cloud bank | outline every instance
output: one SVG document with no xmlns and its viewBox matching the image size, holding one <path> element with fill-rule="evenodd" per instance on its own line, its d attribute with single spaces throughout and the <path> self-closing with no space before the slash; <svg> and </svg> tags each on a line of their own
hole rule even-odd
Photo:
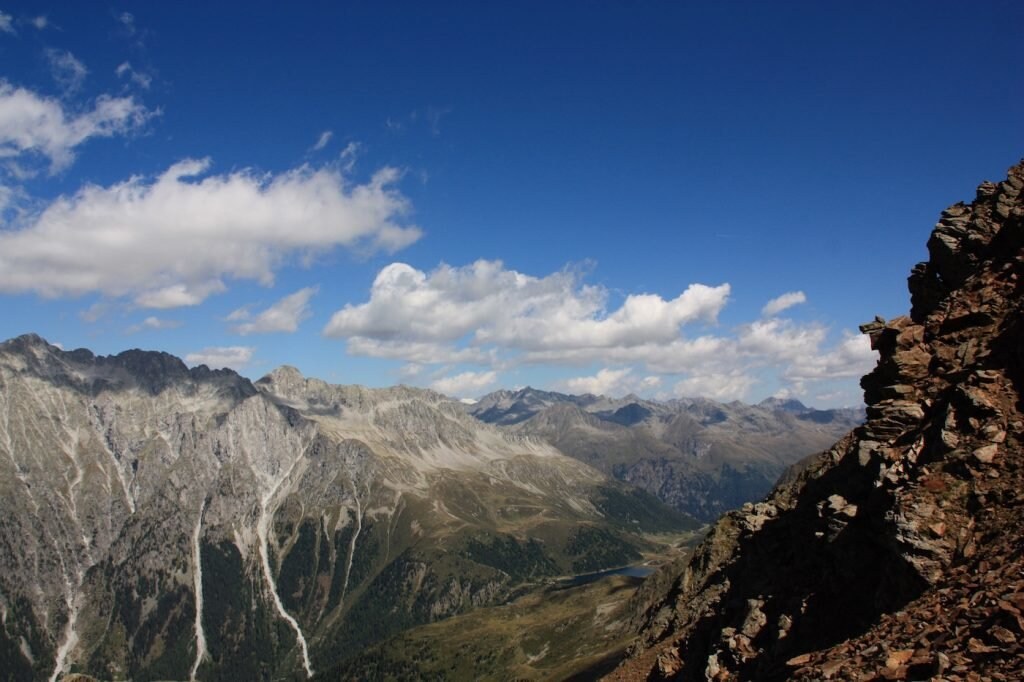
<svg viewBox="0 0 1024 682">
<path fill-rule="evenodd" d="M 679 326 L 696 321 L 714 322 L 729 293 L 728 284 L 712 287 L 694 283 L 675 299 L 666 300 L 654 294 L 629 295 L 618 309 L 606 313 L 608 292 L 602 287 L 581 284 L 577 273 L 565 271 L 538 278 L 504 268 L 502 262 L 481 260 L 464 267 L 441 266 L 428 274 L 403 263 L 393 263 L 380 271 L 372 286 L 368 303 L 347 306 L 335 313 L 323 332 L 330 337 L 377 342 L 379 349 L 413 343 L 444 344 L 466 338 L 475 345 L 495 345 L 529 352 L 570 351 L 585 349 L 627 348 L 650 342 L 669 342 L 678 337 Z"/>
<path fill-rule="evenodd" d="M 99 293 L 112 297 L 131 297 L 141 307 L 166 308 L 194 305 L 225 288 L 225 278 L 248 279 L 270 286 L 278 268 L 289 262 L 342 247 L 393 252 L 414 242 L 421 234 L 417 227 L 400 224 L 409 204 L 394 187 L 399 171 L 385 167 L 364 184 L 350 186 L 338 171 L 305 166 L 275 175 L 245 170 L 217 175 L 209 175 L 210 159 L 188 159 L 175 164 L 153 180 L 136 176 L 108 187 L 86 185 L 71 196 L 58 198 L 21 228 L 0 232 L 0 293 L 34 292 L 47 297 Z M 44 134 L 38 143 L 28 139 L 9 144 L 48 146 Z M 0 145 L 4 145 L 3 124 L 0 118 Z"/>
<path fill-rule="evenodd" d="M 476 387 L 472 379 L 526 365 L 597 365 L 595 373 L 558 381 L 564 391 L 616 395 L 637 391 L 652 395 L 702 395 L 723 400 L 744 399 L 769 371 L 795 391 L 802 391 L 811 383 L 853 377 L 868 371 L 876 358 L 865 338 L 850 334 L 830 348 L 828 327 L 818 323 L 800 323 L 778 316 L 782 311 L 807 300 L 803 292 L 790 292 L 770 301 L 763 310 L 764 318 L 722 330 L 716 322 L 730 296 L 730 285 L 690 284 L 674 299 L 648 293 L 627 295 L 618 306 L 611 306 L 607 289 L 584 283 L 579 273 L 566 270 L 538 277 L 508 269 L 499 261 L 480 260 L 460 268 L 443 264 L 428 273 L 403 263 L 392 263 L 378 272 L 365 302 L 345 306 L 333 314 L 323 334 L 345 340 L 348 354 L 402 360 L 417 368 L 432 365 L 475 365 L 484 369 L 461 372 L 432 384 L 441 391 L 462 395 Z"/>
</svg>

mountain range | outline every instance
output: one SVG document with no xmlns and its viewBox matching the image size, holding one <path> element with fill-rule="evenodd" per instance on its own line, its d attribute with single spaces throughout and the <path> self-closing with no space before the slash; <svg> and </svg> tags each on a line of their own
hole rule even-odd
<svg viewBox="0 0 1024 682">
<path fill-rule="evenodd" d="M 13 679 L 57 679 L 63 672 L 84 672 L 103 679 L 271 679 L 308 676 L 397 631 L 508 598 L 534 582 L 626 564 L 654 546 L 645 532 L 695 529 L 696 522 L 540 441 L 500 430 L 466 414 L 459 403 L 431 391 L 401 387 L 382 389 L 329 385 L 284 366 L 254 383 L 229 370 L 191 369 L 169 354 L 134 350 L 104 358 L 82 349 L 67 352 L 28 334 L 0 344 L 0 667 Z"/>
<path fill-rule="evenodd" d="M 590 395 L 571 395 L 526 388 L 516 391 L 499 391 L 487 395 L 465 409 L 479 419 L 507 428 L 509 432 L 550 443 L 563 452 L 616 478 L 645 490 L 677 510 L 709 523 L 723 512 L 764 496 L 788 467 L 813 454 L 821 452 L 864 420 L 863 408 L 816 410 L 793 399 L 769 398 L 756 405 L 693 398 L 664 401 L 645 400 L 632 395 L 619 399 Z"/>
</svg>

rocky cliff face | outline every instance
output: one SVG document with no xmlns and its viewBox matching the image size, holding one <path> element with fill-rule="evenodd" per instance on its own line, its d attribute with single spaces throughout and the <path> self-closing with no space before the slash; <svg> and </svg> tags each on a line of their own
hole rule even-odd
<svg viewBox="0 0 1024 682">
<path fill-rule="evenodd" d="M 482 421 L 507 426 L 511 432 L 550 443 L 561 451 L 620 480 L 643 489 L 679 511 L 709 523 L 728 510 L 764 496 L 787 467 L 828 446 L 864 419 L 860 409 L 814 410 L 797 402 L 769 399 L 755 406 L 736 402 L 727 404 L 705 399 L 682 399 L 665 402 L 641 399 L 633 395 L 618 399 L 589 395 L 575 396 L 526 388 L 519 391 L 500 391 L 487 395 L 467 410 Z"/>
<path fill-rule="evenodd" d="M 457 404 L 431 391 L 332 386 L 283 367 L 254 384 L 232 372 L 191 369 L 168 354 L 134 351 L 100 358 L 85 350 L 64 352 L 33 335 L 0 343 L 0 676 L 8 680 L 56 679 L 64 672 L 85 672 L 103 679 L 274 679 L 309 676 L 398 630 L 503 599 L 526 580 L 633 561 L 644 542 L 636 533 L 658 520 L 621 486 L 543 442 L 513 438 L 468 416 Z"/>
<path fill-rule="evenodd" d="M 1024 672 L 1024 529 L 1024 406 L 1020 400 L 1024 389 L 1024 164 L 1013 167 L 1004 183 L 982 183 L 972 204 L 947 208 L 928 242 L 930 260 L 915 267 L 908 281 L 913 305 L 910 316 L 863 325 L 881 356 L 876 369 L 862 380 L 869 420 L 779 487 L 764 500 L 723 517 L 688 564 L 666 570 L 649 581 L 634 605 L 641 639 L 613 679 L 748 680 L 895 679 L 1018 680 Z"/>
</svg>

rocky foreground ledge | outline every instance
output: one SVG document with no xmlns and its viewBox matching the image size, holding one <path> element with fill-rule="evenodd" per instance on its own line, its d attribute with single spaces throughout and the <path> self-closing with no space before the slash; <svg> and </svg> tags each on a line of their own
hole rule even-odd
<svg viewBox="0 0 1024 682">
<path fill-rule="evenodd" d="M 929 260 L 914 267 L 908 282 L 913 306 L 910 315 L 887 321 L 878 318 L 862 327 L 881 356 L 876 369 L 863 379 L 868 421 L 779 486 L 765 501 L 722 517 L 687 566 L 654 577 L 637 596 L 635 624 L 641 635 L 630 656 L 609 679 L 753 680 L 1015 680 L 1024 677 L 1024 422 L 1024 345 L 1022 295 L 1024 275 L 1024 161 L 1001 184 L 982 183 L 972 204 L 957 204 L 944 211 L 929 240 Z"/>
</svg>

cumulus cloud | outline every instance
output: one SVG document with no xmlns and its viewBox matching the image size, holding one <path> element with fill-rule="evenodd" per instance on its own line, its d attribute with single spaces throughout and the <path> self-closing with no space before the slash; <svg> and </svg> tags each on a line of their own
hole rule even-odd
<svg viewBox="0 0 1024 682">
<path fill-rule="evenodd" d="M 327 130 L 321 133 L 316 142 L 312 147 L 310 151 L 318 151 L 324 149 L 333 137 L 333 131 Z"/>
<path fill-rule="evenodd" d="M 0 11 L 0 33 L 16 34 L 15 30 L 13 26 L 13 17 L 10 15 Z"/>
<path fill-rule="evenodd" d="M 183 324 L 180 320 L 164 319 L 153 316 L 149 316 L 139 323 L 131 326 L 125 332 L 131 334 L 146 330 L 161 330 L 178 328 Z"/>
<path fill-rule="evenodd" d="M 476 372 L 467 371 L 459 374 L 438 379 L 431 383 L 431 387 L 444 394 L 459 397 L 470 397 L 470 394 L 477 395 L 496 383 L 498 374 L 494 371 Z"/>
<path fill-rule="evenodd" d="M 766 320 L 760 320 L 741 326 L 737 335 L 737 350 L 747 355 L 767 357 L 776 360 L 795 360 L 815 353 L 826 339 L 828 334 L 827 328 L 817 323 L 798 324 L 788 320 L 774 318 Z"/>
<path fill-rule="evenodd" d="M 866 336 L 847 333 L 837 345 L 827 352 L 810 354 L 795 358 L 793 363 L 785 369 L 784 377 L 799 382 L 803 381 L 860 377 L 872 369 L 877 362 L 877 353 L 870 348 L 870 341 Z"/>
<path fill-rule="evenodd" d="M 404 361 L 419 369 L 432 365 L 475 365 L 499 372 L 517 365 L 596 365 L 603 368 L 593 375 L 573 378 L 557 383 L 561 390 L 621 395 L 630 392 L 667 396 L 666 385 L 677 395 L 701 395 L 727 400 L 746 398 L 765 379 L 802 392 L 808 384 L 858 376 L 869 370 L 875 356 L 859 337 L 849 336 L 830 347 L 828 327 L 815 322 L 803 323 L 770 315 L 723 331 L 715 323 L 730 294 L 730 285 L 691 284 L 674 299 L 648 293 L 626 296 L 618 306 L 610 306 L 606 288 L 584 284 L 578 271 L 564 270 L 544 276 L 528 275 L 505 267 L 501 262 L 481 260 L 461 268 L 443 264 L 428 273 L 403 263 L 392 263 L 379 272 L 364 303 L 346 305 L 332 316 L 323 334 L 346 340 L 348 354 Z M 796 303 L 798 291 L 776 299 L 775 311 Z"/>
<path fill-rule="evenodd" d="M 597 362 L 620 364 L 643 364 L 653 371 L 670 374 L 684 372 L 695 366 L 720 360 L 723 354 L 736 352 L 734 340 L 719 336 L 703 335 L 695 338 L 680 338 L 667 343 L 645 343 L 629 346 L 602 348 L 587 347 L 532 351 L 522 354 L 521 362 L 532 364 L 559 364 L 582 365 Z"/>
<path fill-rule="evenodd" d="M 251 361 L 255 348 L 247 346 L 228 346 L 226 347 L 208 347 L 196 352 L 187 354 L 185 358 L 186 363 L 191 366 L 206 365 L 214 370 L 226 367 L 237 370 L 243 368 Z"/>
<path fill-rule="evenodd" d="M 721 401 L 743 400 L 756 382 L 756 378 L 739 369 L 726 372 L 695 373 L 676 383 L 674 390 L 676 395 L 688 397 L 703 397 Z"/>
<path fill-rule="evenodd" d="M 476 347 L 456 347 L 448 344 L 410 341 L 385 341 L 362 338 L 351 338 L 347 344 L 347 349 L 350 354 L 358 356 L 402 360 L 423 365 L 440 364 L 454 364 L 465 363 L 491 365 L 499 362 L 498 349 L 484 349 Z"/>
<path fill-rule="evenodd" d="M 762 315 L 766 317 L 772 317 L 789 308 L 806 302 L 806 297 L 803 291 L 794 291 L 785 293 L 768 301 L 762 309 Z"/>
<path fill-rule="evenodd" d="M 452 342 L 469 336 L 475 344 L 490 344 L 530 351 L 625 347 L 656 342 L 670 342 L 678 336 L 680 325 L 699 320 L 713 322 L 729 295 L 728 284 L 712 287 L 694 283 L 675 299 L 667 300 L 652 294 L 631 295 L 613 312 L 606 312 L 607 292 L 604 288 L 580 284 L 577 274 L 565 271 L 538 278 L 504 268 L 502 262 L 481 260 L 464 267 L 441 266 L 428 274 L 403 263 L 393 263 L 380 271 L 372 286 L 368 303 L 347 306 L 335 313 L 324 330 L 327 336 L 381 341 Z"/>
<path fill-rule="evenodd" d="M 69 51 L 49 48 L 44 53 L 50 66 L 51 75 L 67 96 L 73 94 L 80 89 L 88 73 L 88 68 Z"/>
<path fill-rule="evenodd" d="M 563 386 L 571 393 L 582 394 L 588 393 L 599 395 L 618 395 L 625 392 L 623 388 L 623 382 L 631 373 L 630 368 L 616 369 L 605 368 L 600 370 L 593 376 L 571 378 L 563 382 Z"/>
<path fill-rule="evenodd" d="M 58 172 L 73 162 L 75 149 L 89 139 L 124 134 L 140 129 L 156 112 L 147 109 L 130 97 L 112 97 L 103 95 L 96 99 L 92 109 L 77 115 L 69 115 L 58 100 L 43 96 L 0 80 L 0 159 L 15 159 L 23 156 L 48 158 L 51 172 Z"/>
<path fill-rule="evenodd" d="M 309 300 L 318 292 L 319 287 L 307 287 L 285 297 L 265 310 L 254 316 L 250 314 L 247 308 L 241 308 L 234 311 L 228 316 L 228 320 L 237 321 L 246 320 L 233 327 L 234 332 L 244 335 L 259 333 L 284 332 L 291 333 L 297 331 L 299 324 L 311 315 Z"/>
<path fill-rule="evenodd" d="M 189 159 L 177 163 L 153 180 L 136 176 L 108 187 L 87 185 L 71 196 L 58 198 L 23 228 L 0 232 L 0 292 L 33 292 L 50 297 L 98 292 L 114 298 L 129 296 L 141 307 L 167 308 L 197 304 L 210 295 L 225 290 L 225 278 L 254 280 L 269 286 L 281 265 L 340 247 L 395 251 L 419 239 L 420 229 L 398 223 L 408 209 L 408 201 L 393 187 L 399 172 L 385 167 L 363 185 L 349 185 L 338 171 L 305 166 L 275 175 L 242 170 L 220 175 L 209 175 L 210 161 Z"/>
<path fill-rule="evenodd" d="M 47 16 L 43 15 L 39 15 L 30 19 L 31 25 L 38 30 L 43 30 L 49 26 L 49 21 Z"/>
</svg>

